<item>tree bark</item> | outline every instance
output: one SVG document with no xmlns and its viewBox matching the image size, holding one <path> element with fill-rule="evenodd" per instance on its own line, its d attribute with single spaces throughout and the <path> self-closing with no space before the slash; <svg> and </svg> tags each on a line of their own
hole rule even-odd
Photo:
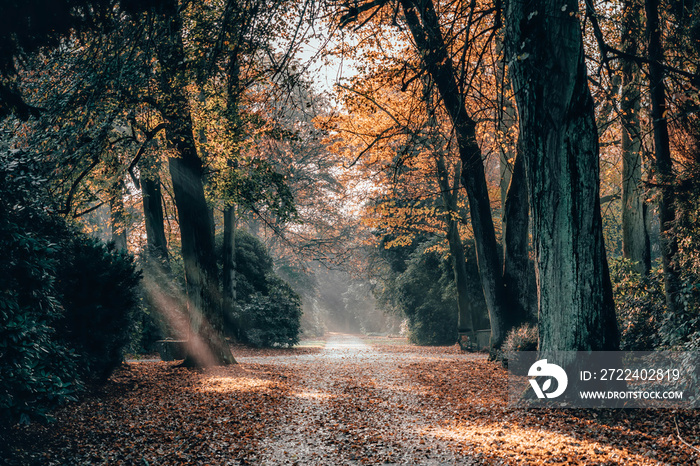
<svg viewBox="0 0 700 466">
<path fill-rule="evenodd" d="M 117 250 L 127 250 L 127 236 L 126 221 L 124 209 L 123 194 L 123 183 L 118 182 L 111 189 L 112 193 L 110 199 L 110 213 L 111 239 Z"/>
<path fill-rule="evenodd" d="M 168 263 L 168 253 L 167 240 L 165 235 L 163 205 L 162 207 L 160 180 L 147 177 L 142 177 L 141 182 L 144 214 L 147 242 L 148 255 L 164 265 Z"/>
<path fill-rule="evenodd" d="M 223 336 L 223 323 L 215 257 L 213 230 L 208 206 L 204 195 L 202 162 L 197 153 L 193 130 L 193 124 L 181 69 L 185 62 L 181 23 L 176 1 L 170 0 L 161 5 L 163 36 L 158 49 L 158 56 L 161 67 L 161 111 L 166 122 L 166 137 L 180 156 L 169 158 L 169 169 L 172 179 L 174 196 L 178 213 L 183 261 L 187 285 L 188 307 L 192 323 L 192 332 L 187 364 L 202 366 L 236 363 Z"/>
<path fill-rule="evenodd" d="M 536 321 L 535 284 L 535 272 L 529 257 L 529 208 L 524 159 L 523 154 L 517 154 L 515 161 L 509 187 L 505 200 L 503 216 L 503 238 L 504 248 L 503 279 L 506 290 L 511 303 L 505 316 L 505 326 L 508 331 L 528 321 Z"/>
<path fill-rule="evenodd" d="M 639 117 L 641 109 L 640 70 L 636 63 L 631 60 L 623 60 L 621 68 L 622 76 L 621 101 L 620 103 L 622 130 L 622 156 L 623 160 L 622 181 L 622 218 L 623 240 L 623 256 L 633 262 L 637 271 L 645 276 L 651 267 L 650 241 L 647 229 L 647 207 L 644 197 L 642 182 L 641 129 Z M 637 36 L 641 28 L 641 6 L 637 0 L 626 0 L 624 5 L 622 29 L 622 50 L 629 55 L 637 55 L 639 51 Z"/>
<path fill-rule="evenodd" d="M 588 88 L 580 25 L 577 17 L 578 5 L 575 0 L 534 0 L 530 2 L 510 0 L 506 9 L 506 19 L 511 79 L 514 87 L 520 120 L 520 132 L 532 214 L 538 297 L 540 351 L 565 350 L 571 351 L 616 350 L 619 346 L 619 337 L 604 245 L 599 196 L 599 166 L 598 137 L 594 114 L 594 103 Z"/>
<path fill-rule="evenodd" d="M 664 276 L 665 294 L 668 310 L 673 313 L 677 307 L 676 299 L 679 287 L 678 267 L 674 260 L 678 247 L 677 243 L 672 231 L 672 226 L 676 216 L 674 201 L 674 178 L 666 113 L 666 87 L 664 81 L 664 70 L 663 66 L 664 54 L 661 39 L 661 27 L 658 10 L 658 0 L 646 0 L 645 7 L 647 19 L 647 50 L 649 61 L 649 70 L 651 113 L 653 128 L 655 159 L 656 181 L 660 188 L 660 197 L 658 203 L 660 227 L 661 253 Z"/>
<path fill-rule="evenodd" d="M 225 322 L 230 328 L 230 333 L 240 338 L 238 324 L 235 318 L 236 286 L 236 251 L 235 247 L 236 235 L 236 226 L 237 222 L 235 205 L 225 208 L 224 215 L 223 264 L 223 296 L 224 316 Z"/>
<path fill-rule="evenodd" d="M 401 5 L 408 25 L 417 47 L 423 58 L 425 68 L 434 80 L 446 110 L 452 122 L 459 149 L 460 158 L 462 162 L 462 183 L 466 188 L 470 210 L 470 218 L 475 239 L 477 259 L 482 286 L 489 313 L 491 329 L 491 345 L 493 350 L 499 348 L 505 338 L 504 313 L 506 298 L 503 284 L 501 254 L 496 238 L 481 152 L 476 139 L 476 122 L 468 115 L 463 96 L 459 91 L 455 77 L 453 64 L 440 30 L 438 19 L 431 0 L 401 0 Z"/>
<path fill-rule="evenodd" d="M 450 184 L 448 173 L 443 156 L 439 154 L 436 158 L 438 181 L 442 194 L 443 202 L 447 211 L 446 221 L 447 225 L 446 234 L 450 251 L 458 298 L 458 332 L 465 333 L 469 336 L 471 345 L 476 345 L 475 312 L 468 291 L 469 289 L 464 248 L 459 232 L 458 223 L 454 217 L 458 215 L 458 200 L 460 185 L 460 164 L 455 168 L 454 184 Z"/>
</svg>

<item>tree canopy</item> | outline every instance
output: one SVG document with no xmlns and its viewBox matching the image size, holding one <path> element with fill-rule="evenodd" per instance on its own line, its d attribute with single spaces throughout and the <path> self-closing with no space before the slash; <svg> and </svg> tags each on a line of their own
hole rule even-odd
<svg viewBox="0 0 700 466">
<path fill-rule="evenodd" d="M 0 366 L 7 387 L 0 409 L 22 419 L 70 398 L 86 384 L 107 378 L 126 351 L 154 349 L 157 344 L 182 344 L 185 367 L 234 365 L 236 344 L 285 348 L 328 330 L 404 333 L 418 344 L 459 344 L 466 351 L 488 350 L 491 359 L 505 359 L 504 349 L 529 345 L 541 352 L 634 349 L 697 349 L 700 344 L 700 267 L 697 200 L 700 165 L 700 6 L 667 0 L 560 1 L 328 0 L 201 0 L 9 2 L 0 21 L 0 240 L 9 252 L 2 261 L 11 276 L 2 278 L 0 350 L 14 361 Z M 312 70 L 347 65 L 329 89 Z"/>
</svg>

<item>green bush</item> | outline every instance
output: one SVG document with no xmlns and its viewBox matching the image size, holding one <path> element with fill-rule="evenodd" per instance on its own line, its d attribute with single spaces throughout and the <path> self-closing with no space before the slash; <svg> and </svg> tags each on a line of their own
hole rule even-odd
<svg viewBox="0 0 700 466">
<path fill-rule="evenodd" d="M 0 318 L 0 424 L 26 423 L 33 417 L 45 418 L 53 407 L 67 400 L 72 400 L 81 386 L 75 375 L 78 364 L 77 357 L 64 343 L 56 340 L 54 325 L 63 312 L 55 291 L 56 262 L 54 258 L 58 246 L 36 235 L 28 228 L 27 223 L 45 221 L 40 217 L 25 217 L 27 212 L 10 212 L 2 205 L 0 215 L 0 247 L 4 253 L 0 255 Z"/>
<path fill-rule="evenodd" d="M 663 347 L 663 338 L 660 331 L 664 321 L 667 316 L 662 273 L 659 268 L 653 269 L 646 278 L 637 272 L 630 261 L 625 259 L 615 259 L 610 261 L 610 268 L 621 340 L 620 345 L 621 350 L 637 351 L 659 349 Z"/>
<path fill-rule="evenodd" d="M 74 399 L 83 386 L 83 382 L 104 379 L 121 359 L 121 349 L 127 342 L 129 315 L 134 303 L 133 290 L 138 280 L 132 260 L 127 255 L 119 254 L 69 227 L 63 219 L 49 215 L 44 210 L 45 201 L 38 196 L 44 183 L 37 174 L 40 163 L 25 154 L 15 153 L 0 153 L 0 247 L 3 253 L 0 257 L 0 392 L 0 428 L 16 422 L 27 422 L 33 418 L 46 418 L 54 407 L 63 402 Z"/>
<path fill-rule="evenodd" d="M 233 329 L 233 336 L 243 342 L 258 347 L 291 346 L 298 342 L 301 322 L 301 299 L 288 284 L 274 273 L 272 259 L 264 244 L 251 234 L 238 230 L 236 234 L 236 291 L 237 299 L 235 309 L 232 316 L 228 317 L 229 327 Z"/>
<path fill-rule="evenodd" d="M 239 295 L 246 297 L 256 293 L 267 294 L 268 288 L 268 276 L 273 273 L 273 260 L 264 244 L 254 236 L 242 230 L 237 230 L 235 243 L 237 283 L 236 288 Z"/>
<path fill-rule="evenodd" d="M 411 254 L 404 272 L 399 275 L 396 281 L 396 285 L 399 296 L 399 304 L 408 320 L 409 334 L 410 341 L 419 345 L 448 345 L 453 344 L 458 340 L 457 321 L 457 293 L 454 282 L 453 273 L 449 258 L 443 257 L 438 253 L 430 250 L 437 240 L 432 240 L 424 243 Z"/>
<path fill-rule="evenodd" d="M 43 180 L 35 175 L 37 161 L 18 153 L 0 153 L 0 266 L 0 369 L 0 429 L 17 422 L 27 422 L 33 417 L 45 418 L 53 407 L 73 398 L 81 386 L 74 373 L 78 364 L 76 354 L 63 343 L 56 340 L 54 325 L 63 312 L 55 287 L 58 244 L 37 232 L 37 226 L 52 230 L 57 223 L 42 211 L 36 193 L 41 191 Z"/>
<path fill-rule="evenodd" d="M 69 237 L 57 269 L 59 279 L 57 286 L 65 312 L 57 324 L 58 337 L 81 356 L 81 375 L 85 381 L 103 382 L 122 361 L 124 348 L 130 343 L 134 314 L 138 304 L 138 286 L 140 279 L 132 256 L 125 252 L 115 250 L 113 245 L 105 245 L 97 240 L 81 234 L 74 234 Z"/>
<path fill-rule="evenodd" d="M 681 349 L 692 350 L 700 347 L 700 287 L 697 277 L 690 268 L 684 268 L 679 276 L 680 290 L 676 298 L 681 309 L 675 313 L 668 312 L 664 290 L 664 277 L 660 266 L 653 268 L 648 275 L 643 276 L 636 272 L 629 261 L 624 259 L 611 260 L 611 277 L 613 284 L 617 315 L 621 333 L 621 350 Z"/>
<path fill-rule="evenodd" d="M 292 346 L 298 343 L 301 317 L 301 300 L 288 284 L 276 277 L 270 276 L 268 280 L 268 294 L 264 295 L 258 292 L 251 296 L 248 301 L 243 307 L 241 313 L 241 329 L 243 338 L 245 342 L 257 347 Z"/>
</svg>

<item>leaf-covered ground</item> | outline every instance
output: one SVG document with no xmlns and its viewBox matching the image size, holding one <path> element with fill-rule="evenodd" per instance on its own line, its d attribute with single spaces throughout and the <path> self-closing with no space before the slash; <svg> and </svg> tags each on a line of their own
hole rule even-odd
<svg viewBox="0 0 700 466">
<path fill-rule="evenodd" d="M 393 339 L 363 339 L 344 335 L 330 335 L 325 347 L 270 351 L 236 349 L 239 365 L 212 370 L 190 371 L 165 362 L 133 362 L 125 365 L 101 393 L 59 410 L 56 423 L 17 428 L 4 443 L 10 446 L 8 464 L 138 464 L 142 465 L 199 464 L 297 464 L 301 465 L 388 464 L 561 464 L 700 465 L 700 417 L 698 413 L 651 410 L 510 410 L 505 402 L 506 372 L 496 363 L 488 362 L 484 356 L 460 353 L 457 347 L 418 348 Z"/>
</svg>

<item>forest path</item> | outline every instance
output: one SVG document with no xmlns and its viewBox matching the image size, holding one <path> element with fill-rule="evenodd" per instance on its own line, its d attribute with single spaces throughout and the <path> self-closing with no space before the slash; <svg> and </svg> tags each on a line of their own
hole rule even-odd
<svg viewBox="0 0 700 466">
<path fill-rule="evenodd" d="M 700 455 L 693 445 L 700 445 L 700 414 L 695 410 L 526 410 L 509 408 L 506 401 L 507 376 L 504 368 L 478 354 L 465 354 L 455 345 L 448 347 L 415 347 L 403 339 L 362 337 L 333 334 L 323 349 L 310 343 L 289 349 L 253 349 L 235 345 L 233 349 L 240 364 L 201 370 L 179 368 L 176 362 L 142 361 L 123 364 L 106 385 L 55 411 L 54 423 L 14 427 L 11 432 L 0 432 L 0 463 L 13 466 L 118 465 L 307 465 L 511 465 L 550 464 L 564 466 L 583 464 L 653 466 L 678 464 L 700 466 Z"/>
<path fill-rule="evenodd" d="M 430 357 L 416 353 L 392 352 L 387 353 L 367 344 L 359 337 L 332 333 L 321 353 L 299 356 L 240 357 L 239 362 L 277 366 L 282 365 L 298 376 L 286 401 L 279 427 L 273 436 L 263 441 L 259 446 L 261 464 L 289 464 L 312 465 L 339 464 L 415 464 L 431 465 L 454 464 L 474 464 L 470 458 L 456 455 L 446 442 L 439 439 L 430 431 L 449 415 L 449 408 L 439 411 L 432 409 L 424 386 L 408 378 L 402 368 L 409 364 L 429 362 Z M 459 355 L 441 355 L 440 359 L 464 356 Z"/>
</svg>

